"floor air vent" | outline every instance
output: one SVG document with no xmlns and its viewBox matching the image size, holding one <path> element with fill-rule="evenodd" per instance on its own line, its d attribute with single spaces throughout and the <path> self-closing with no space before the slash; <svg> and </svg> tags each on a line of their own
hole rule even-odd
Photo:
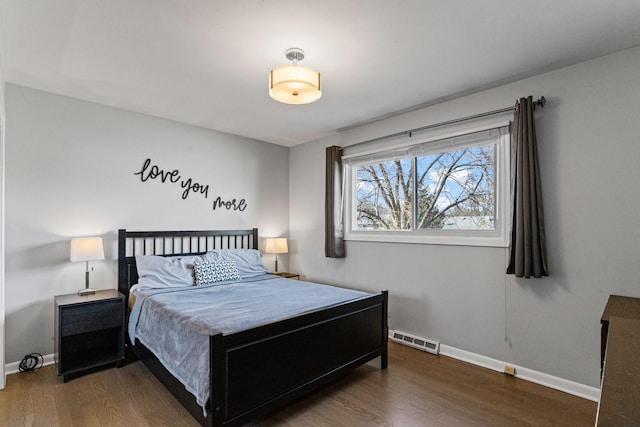
<svg viewBox="0 0 640 427">
<path fill-rule="evenodd" d="M 416 336 L 412 335 L 399 331 L 391 331 L 390 337 L 393 341 L 425 351 L 435 354 L 439 354 L 439 342 Z"/>
</svg>

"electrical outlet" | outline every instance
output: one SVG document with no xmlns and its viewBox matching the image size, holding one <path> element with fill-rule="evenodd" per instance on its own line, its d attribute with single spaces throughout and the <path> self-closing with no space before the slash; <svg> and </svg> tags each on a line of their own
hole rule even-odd
<svg viewBox="0 0 640 427">
<path fill-rule="evenodd" d="M 504 371 L 502 371 L 506 374 L 513 376 L 515 375 L 515 367 L 510 365 L 505 365 L 504 367 Z"/>
</svg>

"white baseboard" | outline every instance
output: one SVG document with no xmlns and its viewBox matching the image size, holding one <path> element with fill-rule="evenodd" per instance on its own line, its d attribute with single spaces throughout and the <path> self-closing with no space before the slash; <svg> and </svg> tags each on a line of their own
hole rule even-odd
<svg viewBox="0 0 640 427">
<path fill-rule="evenodd" d="M 16 361 L 16 362 L 9 363 L 5 365 L 5 374 L 7 375 L 14 374 L 20 372 L 19 369 L 20 361 Z M 55 363 L 53 354 L 48 354 L 50 355 L 44 355 L 43 358 L 43 366 L 46 366 L 51 365 Z"/>
<path fill-rule="evenodd" d="M 516 368 L 516 372 L 515 377 L 568 393 L 583 398 L 593 401 L 598 402 L 600 395 L 600 388 L 589 386 L 534 370 L 477 354 L 442 344 L 440 346 L 440 354 L 463 361 L 500 372 L 503 372 L 504 366 L 508 364 Z"/>
</svg>

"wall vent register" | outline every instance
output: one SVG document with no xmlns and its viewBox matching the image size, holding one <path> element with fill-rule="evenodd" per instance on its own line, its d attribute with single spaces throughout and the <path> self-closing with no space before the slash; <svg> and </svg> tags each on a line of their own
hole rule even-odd
<svg viewBox="0 0 640 427">
<path fill-rule="evenodd" d="M 396 342 L 412 347 L 434 354 L 439 354 L 439 349 L 440 343 L 436 341 L 421 337 L 409 334 L 399 331 L 391 331 L 390 335 L 390 339 Z"/>
</svg>

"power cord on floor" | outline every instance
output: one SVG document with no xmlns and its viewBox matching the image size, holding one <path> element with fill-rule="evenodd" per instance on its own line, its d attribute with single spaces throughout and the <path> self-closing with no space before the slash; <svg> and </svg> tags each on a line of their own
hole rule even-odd
<svg viewBox="0 0 640 427">
<path fill-rule="evenodd" d="M 19 365 L 19 372 L 36 372 L 39 368 L 43 366 L 43 356 L 38 353 L 32 353 L 25 356 L 22 360 Z"/>
</svg>

